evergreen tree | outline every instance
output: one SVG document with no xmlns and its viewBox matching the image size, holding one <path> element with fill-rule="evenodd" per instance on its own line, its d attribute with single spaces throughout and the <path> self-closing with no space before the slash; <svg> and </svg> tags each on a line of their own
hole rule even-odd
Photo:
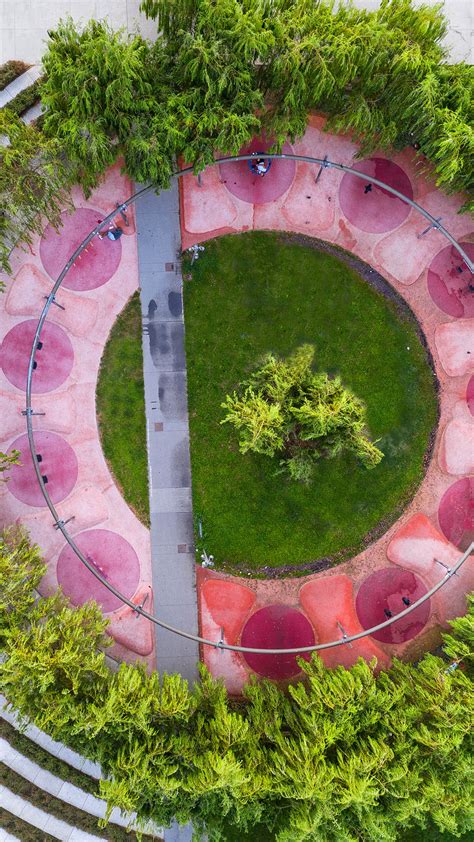
<svg viewBox="0 0 474 842">
<path fill-rule="evenodd" d="M 60 142 L 56 139 L 48 139 L 31 125 L 27 125 L 16 115 L 4 108 L 0 110 L 0 136 L 5 136 L 7 143 L 0 147 L 0 269 L 8 273 L 11 269 L 9 259 L 11 251 L 18 243 L 31 244 L 33 234 L 42 232 L 46 220 L 56 227 L 60 224 L 60 213 L 68 203 L 67 188 L 71 181 L 71 173 L 62 156 Z"/>
<path fill-rule="evenodd" d="M 284 362 L 270 354 L 264 360 L 262 366 L 243 383 L 239 391 L 227 396 L 222 407 L 228 411 L 222 423 L 231 423 L 240 433 L 239 445 L 242 453 L 253 452 L 271 456 L 280 455 L 280 464 L 293 479 L 309 482 L 312 478 L 315 461 L 322 456 L 331 458 L 345 449 L 353 452 L 367 468 L 373 467 L 381 461 L 383 454 L 365 435 L 365 406 L 341 382 L 339 376 L 331 379 L 325 374 L 315 374 L 311 368 L 314 356 L 314 347 L 305 344 Z"/>
<path fill-rule="evenodd" d="M 9 630 L 18 628 L 27 620 L 35 602 L 35 591 L 46 570 L 46 566 L 42 560 L 39 549 L 36 545 L 30 545 L 29 539 L 25 530 L 18 526 L 13 526 L 3 530 L 0 534 L 0 647 L 4 647 Z"/>
</svg>

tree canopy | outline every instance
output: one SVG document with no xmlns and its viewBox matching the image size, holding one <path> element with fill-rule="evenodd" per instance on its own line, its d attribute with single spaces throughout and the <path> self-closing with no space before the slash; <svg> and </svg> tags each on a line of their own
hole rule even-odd
<svg viewBox="0 0 474 842">
<path fill-rule="evenodd" d="M 143 666 L 122 664 L 116 673 L 108 670 L 103 652 L 107 622 L 93 603 L 72 609 L 60 594 L 40 600 L 34 592 L 44 569 L 36 546 L 29 548 L 25 533 L 9 531 L 0 540 L 0 593 L 6 594 L 2 606 L 0 690 L 17 710 L 52 735 L 101 763 L 106 777 L 101 786 L 109 805 L 137 811 L 140 818 L 167 824 L 175 817 L 182 823 L 192 820 L 198 833 L 208 832 L 210 842 L 224 841 L 229 824 L 243 833 L 261 822 L 275 833 L 276 842 L 401 842 L 409 829 L 434 825 L 438 830 L 458 834 L 474 828 L 472 778 L 473 692 L 471 663 L 464 648 L 472 644 L 473 600 L 467 617 L 455 620 L 446 641 L 447 654 L 460 664 L 455 670 L 447 658 L 426 654 L 417 665 L 395 661 L 391 670 L 378 674 L 362 659 L 350 669 L 326 669 L 319 658 L 300 662 L 306 678 L 284 691 L 268 680 L 248 683 L 242 700 L 228 698 L 224 687 L 202 668 L 200 683 L 191 690 L 179 675 L 147 675 Z"/>
<path fill-rule="evenodd" d="M 0 270 L 10 272 L 10 252 L 19 243 L 31 245 L 33 234 L 42 232 L 45 219 L 55 226 L 59 225 L 61 212 L 68 203 L 68 189 L 73 175 L 62 153 L 60 141 L 56 138 L 48 138 L 30 125 L 25 125 L 19 117 L 6 109 L 0 109 L 0 137 L 4 136 L 8 142 L 0 146 Z"/>
<path fill-rule="evenodd" d="M 343 386 L 339 377 L 329 378 L 327 374 L 312 372 L 314 349 L 312 345 L 302 345 L 285 362 L 270 354 L 264 359 L 262 365 L 245 380 L 239 390 L 228 396 L 222 406 L 228 412 L 221 423 L 231 423 L 240 433 L 239 445 L 241 453 L 253 452 L 280 458 L 280 466 L 294 479 L 308 482 L 312 479 L 315 463 L 321 457 L 332 458 L 345 449 L 354 453 L 367 468 L 374 467 L 382 460 L 384 454 L 365 436 L 366 413 L 364 404 Z"/>
</svg>

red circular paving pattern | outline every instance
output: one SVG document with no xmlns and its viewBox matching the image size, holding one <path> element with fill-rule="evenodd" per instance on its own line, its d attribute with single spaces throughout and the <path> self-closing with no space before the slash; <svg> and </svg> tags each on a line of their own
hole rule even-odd
<svg viewBox="0 0 474 842">
<path fill-rule="evenodd" d="M 51 391 L 57 388 L 69 377 L 74 361 L 74 352 L 70 339 L 62 328 L 52 322 L 45 322 L 35 357 L 36 367 L 33 373 L 32 388 L 32 393 L 43 393 Z M 1 365 L 8 380 L 18 388 L 24 390 L 26 386 L 28 364 L 32 346 L 38 322 L 33 319 L 19 323 L 8 332 L 3 341 L 0 354 Z"/>
<path fill-rule="evenodd" d="M 427 589 L 420 580 L 410 571 L 396 567 L 377 570 L 364 581 L 360 587 L 356 599 L 356 609 L 359 620 L 365 630 L 388 620 L 390 612 L 394 616 L 409 607 L 403 602 L 403 597 L 413 603 L 427 593 Z M 421 632 L 429 618 L 430 610 L 430 600 L 403 618 L 370 636 L 384 643 L 397 644 L 402 643 L 411 639 Z"/>
<path fill-rule="evenodd" d="M 284 194 L 292 184 L 296 169 L 296 161 L 273 159 L 269 171 L 262 177 L 251 172 L 247 160 L 219 165 L 221 179 L 231 194 L 246 202 L 254 204 L 264 204 L 275 200 Z M 265 151 L 273 144 L 263 138 L 256 138 L 251 143 L 240 150 L 239 154 L 245 154 Z M 284 143 L 282 153 L 292 153 L 292 148 L 289 143 Z"/>
<path fill-rule="evenodd" d="M 438 510 L 438 518 L 440 527 L 446 538 L 463 551 L 467 548 L 474 539 L 474 477 L 466 477 L 454 483 L 444 494 L 440 502 Z"/>
<path fill-rule="evenodd" d="M 444 312 L 455 317 L 474 317 L 474 275 L 468 268 L 457 251 L 453 246 L 447 246 L 436 255 L 430 265 L 427 276 L 429 293 L 437 306 Z M 474 260 L 474 244 L 468 243 L 460 243 L 470 258 Z"/>
<path fill-rule="evenodd" d="M 82 532 L 74 537 L 75 542 L 85 557 L 97 566 L 99 572 L 128 598 L 132 597 L 138 586 L 140 571 L 139 559 L 133 547 L 119 534 L 105 529 L 95 529 Z M 64 592 L 75 605 L 81 605 L 90 599 L 94 599 L 106 613 L 117 609 L 124 604 L 109 591 L 86 567 L 76 555 L 70 546 L 66 545 L 60 554 L 57 564 L 57 579 Z"/>
<path fill-rule="evenodd" d="M 73 449 L 63 438 L 55 433 L 44 431 L 36 431 L 34 437 L 41 474 L 47 480 L 45 484 L 53 503 L 57 504 L 67 497 L 76 483 L 78 474 L 78 462 Z M 34 468 L 28 442 L 28 436 L 24 434 L 15 440 L 9 449 L 20 451 L 20 459 L 21 465 L 16 465 L 11 468 L 7 489 L 18 499 L 31 506 L 40 507 L 47 505 L 42 494 Z"/>
<path fill-rule="evenodd" d="M 369 233 L 383 233 L 392 230 L 405 221 L 410 211 L 410 205 L 395 196 L 385 189 L 364 180 L 347 172 L 342 178 L 339 190 L 339 200 L 342 211 L 350 222 L 359 229 Z M 379 158 L 371 158 L 361 162 L 357 161 L 353 168 L 363 173 L 379 179 L 413 200 L 413 191 L 410 180 L 402 168 L 387 159 Z"/>
<path fill-rule="evenodd" d="M 74 251 L 103 217 L 100 212 L 79 207 L 71 214 L 64 211 L 61 215 L 63 224 L 58 233 L 51 225 L 47 225 L 40 244 L 40 253 L 43 267 L 55 281 Z M 101 240 L 96 236 L 78 258 L 65 277 L 63 286 L 71 290 L 84 291 L 95 289 L 106 283 L 116 271 L 121 259 L 122 247 L 120 240 L 112 241 L 105 237 Z"/>
<path fill-rule="evenodd" d="M 315 642 L 313 628 L 304 615 L 296 609 L 283 605 L 271 605 L 255 612 L 248 620 L 241 635 L 241 645 L 246 647 L 263 648 L 293 648 L 297 646 L 312 646 Z M 244 657 L 250 667 L 260 675 L 273 679 L 286 679 L 296 675 L 301 671 L 296 659 L 297 655 L 272 655 L 244 653 Z M 302 653 L 303 658 L 310 661 L 311 653 Z"/>
<path fill-rule="evenodd" d="M 470 379 L 467 386 L 466 393 L 466 399 L 470 413 L 474 416 L 474 374 Z"/>
</svg>

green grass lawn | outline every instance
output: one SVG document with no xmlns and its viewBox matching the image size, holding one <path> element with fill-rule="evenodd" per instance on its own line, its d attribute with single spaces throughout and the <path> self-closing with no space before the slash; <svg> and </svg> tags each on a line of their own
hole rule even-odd
<svg viewBox="0 0 474 842">
<path fill-rule="evenodd" d="M 139 294 L 135 293 L 114 324 L 103 354 L 97 388 L 97 412 L 103 452 L 127 502 L 145 524 L 149 524 L 148 472 L 141 332 L 141 314 Z"/>
<path fill-rule="evenodd" d="M 299 564 L 330 556 L 340 561 L 361 548 L 368 537 L 383 532 L 402 510 L 422 479 L 424 456 L 438 416 L 435 381 L 413 319 L 387 297 L 383 296 L 338 258 L 281 234 L 255 232 L 211 241 L 192 268 L 192 280 L 185 282 L 185 314 L 194 509 L 195 517 L 202 517 L 206 550 L 214 554 L 218 567 L 251 569 Z M 273 473 L 277 466 L 269 457 L 239 454 L 237 435 L 230 425 L 221 426 L 221 403 L 269 351 L 285 357 L 305 342 L 316 346 L 316 369 L 341 375 L 344 384 L 366 403 L 370 434 L 386 455 L 379 466 L 369 472 L 350 455 L 319 461 L 314 483 L 309 488 Z"/>
</svg>

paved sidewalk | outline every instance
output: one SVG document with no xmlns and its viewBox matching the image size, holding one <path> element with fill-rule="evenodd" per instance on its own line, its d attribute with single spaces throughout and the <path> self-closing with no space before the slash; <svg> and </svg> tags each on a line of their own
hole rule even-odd
<svg viewBox="0 0 474 842">
<path fill-rule="evenodd" d="M 182 295 L 182 279 L 177 262 L 180 240 L 178 186 L 175 180 L 172 187 L 158 195 L 150 192 L 136 203 L 138 252 L 144 337 L 143 344 L 145 392 L 149 469 L 152 569 L 155 616 L 191 634 L 198 634 L 198 625 L 193 527 L 186 368 Z M 155 626 L 158 671 L 181 672 L 184 678 L 192 683 L 198 678 L 199 647 L 196 643 Z"/>
</svg>

